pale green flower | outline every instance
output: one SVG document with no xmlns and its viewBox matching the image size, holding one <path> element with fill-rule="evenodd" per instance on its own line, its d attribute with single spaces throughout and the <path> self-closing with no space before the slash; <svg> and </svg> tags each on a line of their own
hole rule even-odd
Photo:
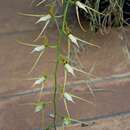
<svg viewBox="0 0 130 130">
<path fill-rule="evenodd" d="M 78 41 L 77 37 L 73 36 L 75 35 L 69 34 L 68 36 L 71 41 L 78 47 L 79 47 L 78 43 L 77 39 Z"/>
<path fill-rule="evenodd" d="M 100 46 L 90 43 L 77 37 L 71 34 L 69 34 L 68 37 L 71 41 L 73 43 L 78 47 L 79 47 L 78 41 L 79 41 L 86 44 L 97 47 L 98 48 L 100 48 Z"/>
<path fill-rule="evenodd" d="M 82 8 L 87 14 L 88 12 L 88 10 L 96 13 L 101 15 L 105 15 L 102 13 L 101 13 L 95 9 L 92 8 L 86 5 L 79 1 L 77 1 L 75 2 L 76 6 L 76 9 L 78 6 L 81 10 Z"/>
<path fill-rule="evenodd" d="M 42 84 L 43 83 L 46 81 L 46 77 L 44 76 L 42 77 L 41 77 L 36 80 L 35 81 L 33 85 L 33 86 Z"/>
<path fill-rule="evenodd" d="M 49 14 L 46 15 L 41 17 L 36 23 L 36 24 L 41 22 L 45 22 L 51 19 L 51 15 Z"/>
<path fill-rule="evenodd" d="M 72 97 L 69 93 L 65 92 L 64 94 L 64 98 L 68 101 L 70 101 L 74 103 L 74 101 Z"/>
<path fill-rule="evenodd" d="M 41 101 L 37 103 L 36 102 L 35 112 L 40 112 L 44 110 L 46 107 L 47 105 L 48 104 L 42 101 Z"/>
<path fill-rule="evenodd" d="M 66 70 L 74 76 L 75 76 L 74 70 L 72 66 L 68 64 L 65 64 L 64 66 Z"/>
<path fill-rule="evenodd" d="M 33 49 L 31 53 L 38 52 L 40 52 L 44 50 L 45 48 L 45 46 L 43 45 L 39 45 L 37 46 Z"/>
<path fill-rule="evenodd" d="M 44 76 L 39 78 L 34 82 L 34 85 L 39 85 L 45 82 L 46 78 Z"/>
<path fill-rule="evenodd" d="M 41 22 L 45 22 L 45 24 L 42 29 L 40 33 L 34 41 L 37 41 L 42 35 L 50 22 L 51 18 L 51 16 L 52 15 L 48 14 L 43 16 L 35 23 L 37 24 Z"/>
<path fill-rule="evenodd" d="M 87 8 L 86 10 L 86 5 L 80 2 L 81 1 L 76 1 L 76 3 L 75 3 L 77 7 L 78 7 L 82 9 L 86 12 L 88 13 Z"/>
</svg>

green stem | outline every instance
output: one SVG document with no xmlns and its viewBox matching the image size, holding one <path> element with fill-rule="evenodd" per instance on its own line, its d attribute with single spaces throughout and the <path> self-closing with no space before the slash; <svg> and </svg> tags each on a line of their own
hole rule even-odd
<svg viewBox="0 0 130 130">
<path fill-rule="evenodd" d="M 66 33 L 65 30 L 66 20 L 68 9 L 70 4 L 70 0 L 68 0 L 65 6 L 65 9 L 63 15 L 63 19 L 62 30 L 65 34 Z"/>
<path fill-rule="evenodd" d="M 57 97 L 57 89 L 58 85 L 57 78 L 58 74 L 57 76 L 58 72 L 59 61 L 60 53 L 60 40 L 57 42 L 56 55 L 56 59 L 57 59 L 55 67 L 54 78 L 54 89 L 53 102 L 54 116 L 54 130 L 57 130 L 56 124 L 57 114 L 57 102 L 56 97 L 57 99 L 56 95 Z M 60 39 L 60 37 L 58 38 Z"/>
</svg>

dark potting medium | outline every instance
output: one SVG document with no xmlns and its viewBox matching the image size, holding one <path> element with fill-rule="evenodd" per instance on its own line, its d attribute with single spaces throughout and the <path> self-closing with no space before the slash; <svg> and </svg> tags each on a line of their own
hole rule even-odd
<svg viewBox="0 0 130 130">
<path fill-rule="evenodd" d="M 123 9 L 123 17 L 126 23 L 130 24 L 130 0 L 122 0 L 123 4 L 124 2 Z M 105 9 L 109 7 L 110 2 L 109 1 L 111 0 L 100 0 L 99 7 L 99 12 L 103 12 Z M 92 4 L 96 2 L 96 0 L 89 0 L 91 3 Z M 85 3 L 87 1 L 85 0 L 81 0 L 81 2 Z M 81 14 L 82 16 L 82 12 L 81 10 Z M 113 16 L 112 20 L 114 18 Z"/>
<path fill-rule="evenodd" d="M 123 9 L 124 18 L 127 23 L 130 24 L 130 1 L 129 0 L 125 0 L 124 6 Z"/>
</svg>

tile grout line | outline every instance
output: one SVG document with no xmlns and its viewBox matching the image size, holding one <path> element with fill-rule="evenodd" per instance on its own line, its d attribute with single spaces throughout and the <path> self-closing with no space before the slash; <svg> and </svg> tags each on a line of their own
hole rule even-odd
<svg viewBox="0 0 130 130">
<path fill-rule="evenodd" d="M 98 84 L 108 82 L 108 83 L 114 81 L 130 81 L 129 79 L 130 77 L 130 73 L 123 73 L 125 74 L 120 74 L 109 76 L 102 78 L 92 79 L 91 81 L 83 80 L 76 81 L 67 83 L 67 85 L 68 89 L 72 89 L 74 85 L 75 86 L 76 86 L 88 83 L 91 85 L 92 84 L 96 84 L 94 85 Z M 20 92 L 15 93 L 17 94 L 12 94 L 5 96 L 0 96 L 0 101 L 4 101 L 7 100 L 12 99 L 23 96 L 27 96 L 39 93 L 41 90 L 41 88 L 34 88 L 36 89 L 22 91 Z M 44 92 L 44 94 L 50 94 L 51 92 L 51 87 L 49 87 L 43 90 Z"/>
</svg>

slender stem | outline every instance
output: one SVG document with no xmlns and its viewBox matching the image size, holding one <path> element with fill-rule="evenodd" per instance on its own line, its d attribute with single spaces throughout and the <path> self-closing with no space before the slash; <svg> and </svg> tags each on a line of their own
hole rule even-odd
<svg viewBox="0 0 130 130">
<path fill-rule="evenodd" d="M 57 110 L 56 101 L 57 87 L 57 73 L 58 63 L 56 63 L 55 72 L 55 84 L 54 91 L 53 100 L 54 106 L 53 104 L 54 110 L 54 129 L 57 130 L 56 125 L 56 120 Z"/>
<path fill-rule="evenodd" d="M 56 55 L 56 59 L 57 59 L 55 67 L 54 78 L 54 89 L 53 102 L 54 116 L 54 130 L 57 130 L 56 124 L 57 114 L 57 102 L 56 97 L 57 99 L 56 95 L 57 97 L 57 90 L 58 84 L 57 80 L 58 68 L 59 64 L 60 50 L 60 38 L 59 36 L 59 41 L 57 42 Z"/>
<path fill-rule="evenodd" d="M 65 34 L 65 30 L 66 20 L 67 14 L 70 2 L 70 0 L 68 0 L 65 6 L 64 14 L 63 15 L 63 19 L 62 30 Z"/>
</svg>

